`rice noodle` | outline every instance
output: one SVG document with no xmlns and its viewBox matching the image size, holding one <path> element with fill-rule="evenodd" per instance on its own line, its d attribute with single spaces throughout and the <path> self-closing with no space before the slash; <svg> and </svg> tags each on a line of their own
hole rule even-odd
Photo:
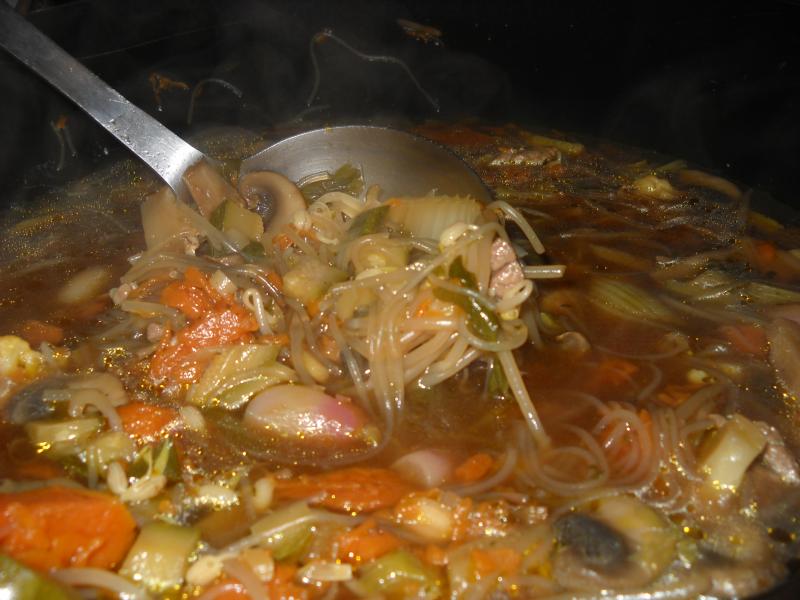
<svg viewBox="0 0 800 600">
<path fill-rule="evenodd" d="M 109 571 L 97 568 L 84 567 L 80 568 L 71 568 L 57 569 L 52 572 L 53 577 L 62 583 L 72 586 L 93 588 L 115 594 L 118 598 L 128 600 L 148 600 L 150 596 L 138 585 L 121 576 Z"/>
</svg>

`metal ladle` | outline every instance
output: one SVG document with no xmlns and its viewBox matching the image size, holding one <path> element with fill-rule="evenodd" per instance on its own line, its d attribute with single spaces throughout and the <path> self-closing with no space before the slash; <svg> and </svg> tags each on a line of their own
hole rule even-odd
<svg viewBox="0 0 800 600">
<path fill-rule="evenodd" d="M 492 197 L 479 178 L 463 161 L 446 149 L 424 138 L 388 128 L 365 126 L 344 126 L 309 131 L 275 143 L 242 162 L 241 174 L 259 170 L 277 171 L 295 182 L 314 173 L 334 170 L 346 163 L 361 167 L 367 184 L 378 183 L 387 196 L 419 196 L 436 189 L 437 193 L 470 195 L 486 203 Z M 182 201 L 190 201 L 190 195 L 182 177 L 187 168 L 204 159 L 214 162 L 145 112 L 131 103 L 0 0 L 0 45 L 74 102 L 155 171 Z"/>
</svg>

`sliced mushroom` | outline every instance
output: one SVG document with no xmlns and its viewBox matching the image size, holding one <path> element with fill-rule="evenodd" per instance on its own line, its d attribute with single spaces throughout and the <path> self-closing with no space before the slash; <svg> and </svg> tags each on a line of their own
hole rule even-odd
<svg viewBox="0 0 800 600">
<path fill-rule="evenodd" d="M 290 223 L 297 212 L 306 209 L 306 203 L 298 187 L 291 181 L 279 173 L 267 171 L 259 171 L 246 174 L 239 180 L 239 191 L 246 202 L 264 217 L 268 224 L 265 234 L 267 240 L 271 240 L 281 228 Z"/>
<path fill-rule="evenodd" d="M 627 557 L 629 553 L 629 548 L 624 538 L 609 526 L 587 515 L 579 513 L 570 513 L 556 521 L 555 526 L 556 537 L 560 544 L 572 550 L 589 566 L 601 568 L 608 568 L 622 563 Z"/>
<path fill-rule="evenodd" d="M 11 397 L 4 408 L 5 418 L 13 424 L 23 424 L 51 416 L 55 409 L 54 403 L 44 398 L 45 390 L 62 388 L 66 380 L 64 376 L 55 376 L 40 380 L 24 387 Z"/>
</svg>

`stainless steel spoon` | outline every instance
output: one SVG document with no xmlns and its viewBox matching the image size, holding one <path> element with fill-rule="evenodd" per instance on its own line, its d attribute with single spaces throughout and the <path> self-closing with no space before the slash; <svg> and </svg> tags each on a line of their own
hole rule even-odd
<svg viewBox="0 0 800 600">
<path fill-rule="evenodd" d="M 423 195 L 433 190 L 448 194 L 468 194 L 482 201 L 490 201 L 490 194 L 476 174 L 462 161 L 448 150 L 426 139 L 393 129 L 367 126 L 346 126 L 309 131 L 274 144 L 242 162 L 242 174 L 258 170 L 277 171 L 295 182 L 307 175 L 333 170 L 348 162 L 362 168 L 367 184 L 378 183 L 388 196 Z M 181 200 L 191 201 L 182 177 L 187 168 L 208 157 L 176 135 L 155 119 L 131 103 L 0 0 L 0 45 L 69 98 L 146 163 L 169 185 Z"/>
</svg>

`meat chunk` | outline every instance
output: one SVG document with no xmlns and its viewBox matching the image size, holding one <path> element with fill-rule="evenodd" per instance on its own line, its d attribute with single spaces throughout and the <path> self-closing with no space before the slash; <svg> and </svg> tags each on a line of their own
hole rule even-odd
<svg viewBox="0 0 800 600">
<path fill-rule="evenodd" d="M 490 294 L 497 298 L 501 298 L 510 290 L 517 286 L 525 277 L 521 266 L 517 259 L 515 251 L 507 241 L 499 237 L 494 240 L 492 245 L 490 258 L 491 274 L 489 289 Z"/>
<path fill-rule="evenodd" d="M 512 261 L 491 274 L 489 293 L 496 297 L 501 298 L 505 296 L 507 292 L 513 289 L 521 282 L 525 279 L 524 274 L 520 265 L 517 261 Z"/>
<path fill-rule="evenodd" d="M 491 248 L 490 262 L 491 270 L 496 271 L 512 261 L 516 261 L 517 257 L 516 254 L 510 244 L 502 238 L 498 237 L 494 241 Z"/>
</svg>

